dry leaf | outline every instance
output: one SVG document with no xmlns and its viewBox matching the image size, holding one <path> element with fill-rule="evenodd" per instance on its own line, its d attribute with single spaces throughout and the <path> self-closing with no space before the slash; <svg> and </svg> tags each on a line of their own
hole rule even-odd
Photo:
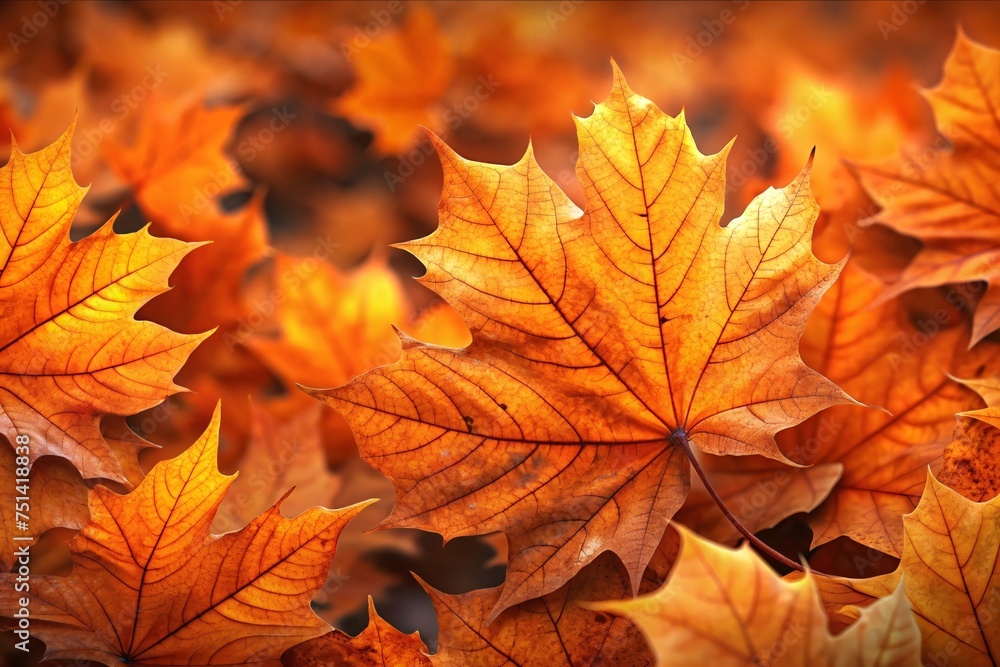
<svg viewBox="0 0 1000 667">
<path fill-rule="evenodd" d="M 518 163 L 509 167 L 466 161 L 435 139 L 446 177 L 438 230 L 427 238 L 402 245 L 428 266 L 423 280 L 462 314 L 474 337 L 469 348 L 455 350 L 405 340 L 402 361 L 370 372 L 342 388 L 313 392 L 344 413 L 358 437 L 362 456 L 396 484 L 394 515 L 381 525 L 418 527 L 451 537 L 502 530 L 510 542 L 509 576 L 490 619 L 509 606 L 553 592 L 604 551 L 614 551 L 625 563 L 635 588 L 667 524 L 689 489 L 689 464 L 682 445 L 688 439 L 708 454 L 761 455 L 785 461 L 772 435 L 829 406 L 852 401 L 837 386 L 801 363 L 797 345 L 810 312 L 840 271 L 814 258 L 809 247 L 817 209 L 809 192 L 808 169 L 784 190 L 770 189 L 753 201 L 744 215 L 723 228 L 718 219 L 724 203 L 724 163 L 727 151 L 706 158 L 697 150 L 683 117 L 671 118 L 628 88 L 616 67 L 612 92 L 588 119 L 579 119 L 580 173 L 587 196 L 587 213 L 582 214 L 540 169 L 530 149 Z"/>
<path fill-rule="evenodd" d="M 126 235 L 114 234 L 111 221 L 81 241 L 70 242 L 68 229 L 86 191 L 74 182 L 70 166 L 71 127 L 57 142 L 37 153 L 24 154 L 14 145 L 10 162 L 0 170 L 0 310 L 0 431 L 12 442 L 17 434 L 30 437 L 32 461 L 43 455 L 62 456 L 74 464 L 85 478 L 100 477 L 125 482 L 123 469 L 99 431 L 101 415 L 130 415 L 149 408 L 180 389 L 171 378 L 206 334 L 180 335 L 152 322 L 133 320 L 133 313 L 146 301 L 167 289 L 167 278 L 178 263 L 195 245 L 153 237 L 146 230 Z"/>
<path fill-rule="evenodd" d="M 337 630 L 294 647 L 282 655 L 282 666 L 287 667 L 325 667 L 331 665 L 342 667 L 410 667 L 429 666 L 431 662 L 426 655 L 426 648 L 416 632 L 408 635 L 397 630 L 378 615 L 370 595 L 368 599 L 369 625 L 357 638 Z"/>
<path fill-rule="evenodd" d="M 390 28 L 363 46 L 355 47 L 349 42 L 345 42 L 346 54 L 356 74 L 356 82 L 350 91 L 334 103 L 333 111 L 343 114 L 360 125 L 373 128 L 375 134 L 375 146 L 383 153 L 400 152 L 415 140 L 419 125 L 435 127 L 444 119 L 437 107 L 441 96 L 451 81 L 453 66 L 446 41 L 439 29 L 433 11 L 421 4 L 414 4 L 410 8 L 401 28 Z"/>
<path fill-rule="evenodd" d="M 831 637 L 812 574 L 794 582 L 783 581 L 746 545 L 735 551 L 708 542 L 680 527 L 681 543 L 679 559 L 665 585 L 655 593 L 632 600 L 595 603 L 589 607 L 622 614 L 642 628 L 661 665 L 735 667 L 750 665 L 769 665 L 777 667 L 862 666 L 920 666 L 920 635 L 903 591 L 861 613 L 861 620 L 839 636 Z"/>
<path fill-rule="evenodd" d="M 31 634 L 47 644 L 46 658 L 86 659 L 113 665 L 123 662 L 139 665 L 279 665 L 281 651 L 329 630 L 309 607 L 309 600 L 326 579 L 337 537 L 344 526 L 367 502 L 341 510 L 311 509 L 294 519 L 284 519 L 277 503 L 242 530 L 215 537 L 208 529 L 233 479 L 220 474 L 216 466 L 220 412 L 218 408 L 203 436 L 179 457 L 158 464 L 133 492 L 121 496 L 100 485 L 90 495 L 91 520 L 70 544 L 74 566 L 69 577 L 32 577 L 30 593 Z M 12 575 L 4 575 L 3 608 L 8 615 L 18 608 Z"/>
<path fill-rule="evenodd" d="M 969 416 L 958 416 L 952 442 L 944 450 L 944 461 L 939 475 L 940 481 L 973 501 L 980 502 L 988 501 L 1000 495 L 1000 466 L 997 461 L 1000 456 L 1000 431 L 993 425 Z"/>
<path fill-rule="evenodd" d="M 457 595 L 446 595 L 424 584 L 434 604 L 440 626 L 439 649 L 430 661 L 436 665 L 473 665 L 480 667 L 538 664 L 565 667 L 580 665 L 651 665 L 652 657 L 638 629 L 627 621 L 584 608 L 581 603 L 595 598 L 624 597 L 630 594 L 631 586 L 627 573 L 613 557 L 606 555 L 585 568 L 578 576 L 558 590 L 539 599 L 526 602 L 506 611 L 487 626 L 487 619 L 501 596 L 501 589 L 490 589 Z M 652 589 L 648 582 L 642 590 Z"/>
<path fill-rule="evenodd" d="M 965 356 L 968 327 L 959 324 L 961 316 L 949 307 L 910 321 L 898 301 L 877 302 L 884 285 L 855 264 L 849 264 L 815 311 L 802 342 L 801 353 L 804 361 L 861 401 L 884 408 L 880 411 L 844 406 L 831 409 L 778 436 L 784 452 L 805 464 L 842 463 L 844 472 L 828 498 L 810 517 L 814 548 L 842 535 L 897 557 L 902 550 L 902 516 L 914 509 L 920 497 L 928 465 L 937 465 L 953 431 L 954 413 L 981 405 L 974 393 L 953 380 L 949 375 L 970 376 L 984 372 L 987 361 L 995 367 L 996 349 L 985 347 Z"/>
<path fill-rule="evenodd" d="M 376 366 L 388 364 L 398 359 L 400 347 L 390 325 L 401 325 L 410 319 L 410 309 L 398 280 L 383 261 L 374 260 L 347 275 L 323 261 L 312 258 L 294 258 L 278 253 L 273 264 L 270 291 L 247 298 L 259 312 L 270 317 L 264 325 L 253 329 L 240 341 L 290 386 L 300 383 L 310 386 L 327 386 L 339 384 Z"/>
<path fill-rule="evenodd" d="M 913 288 L 984 280 L 989 285 L 976 309 L 972 340 L 973 344 L 1000 327 L 1000 285 L 997 280 L 1000 251 L 997 234 L 1000 199 L 994 186 L 1000 150 L 1000 77 L 1000 52 L 975 43 L 960 31 L 945 67 L 944 79 L 937 87 L 925 93 L 936 115 L 940 131 L 955 144 L 952 151 L 944 140 L 884 164 L 861 165 L 857 169 L 867 190 L 884 209 L 873 220 L 920 239 L 925 245 L 894 286 L 892 294 Z"/>
<path fill-rule="evenodd" d="M 988 667 L 994 664 L 1000 642 L 1000 626 L 995 622 L 1000 592 L 997 575 L 1000 552 L 1000 503 L 997 499 L 982 504 L 971 501 L 945 486 L 930 473 L 918 508 L 904 518 L 904 545 L 901 561 L 896 572 L 868 579 L 816 578 L 826 605 L 841 617 L 852 618 L 858 613 L 846 605 L 868 606 L 875 600 L 891 596 L 905 577 L 905 588 L 923 638 L 922 653 L 925 664 L 954 664 L 966 667 Z"/>
</svg>

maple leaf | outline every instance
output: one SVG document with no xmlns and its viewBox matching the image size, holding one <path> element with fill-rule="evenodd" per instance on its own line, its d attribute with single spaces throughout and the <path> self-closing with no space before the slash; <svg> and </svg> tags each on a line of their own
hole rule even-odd
<svg viewBox="0 0 1000 667">
<path fill-rule="evenodd" d="M 328 263 L 311 258 L 294 258 L 278 252 L 272 268 L 272 289 L 246 300 L 268 305 L 262 307 L 273 313 L 268 324 L 252 330 L 241 342 L 290 386 L 297 382 L 313 386 L 327 386 L 341 383 L 376 366 L 389 363 L 399 357 L 400 343 L 389 327 L 410 320 L 410 308 L 398 280 L 383 260 L 373 260 L 351 273 L 341 272 Z"/>
<path fill-rule="evenodd" d="M 363 126 L 372 127 L 375 135 L 375 146 L 381 153 L 394 153 L 406 148 L 414 141 L 418 125 L 437 126 L 442 113 L 436 108 L 442 95 L 451 81 L 454 68 L 447 41 L 439 28 L 433 12 L 427 7 L 418 4 L 411 7 L 401 28 L 391 27 L 362 48 L 353 48 L 350 41 L 346 42 L 348 56 L 357 76 L 354 86 L 331 106 L 334 112 L 342 114 Z"/>
<path fill-rule="evenodd" d="M 996 664 L 996 657 L 1000 652 L 1000 626 L 995 623 L 1000 591 L 998 573 L 1000 550 L 1000 498 L 981 503 L 971 501 L 943 484 L 928 471 L 927 482 L 918 507 L 904 518 L 904 547 L 900 563 L 894 572 L 869 579 L 816 578 L 827 609 L 841 619 L 855 617 L 856 611 L 843 606 L 866 606 L 893 593 L 905 578 L 905 588 L 923 638 L 922 651 L 925 664 L 943 664 L 950 661 L 968 667 L 985 667 Z"/>
<path fill-rule="evenodd" d="M 487 625 L 487 618 L 501 596 L 500 588 L 475 591 L 459 595 L 444 594 L 421 582 L 433 601 L 439 624 L 439 650 L 430 660 L 435 665 L 475 665 L 482 667 L 509 665 L 543 664 L 563 667 L 598 664 L 621 665 L 650 665 L 654 661 L 638 629 L 625 620 L 583 607 L 581 603 L 598 597 L 622 597 L 629 594 L 631 587 L 628 576 L 621 565 L 608 554 L 589 565 L 560 589 L 541 598 L 522 603 L 504 612 L 494 623 Z M 643 591 L 655 588 L 655 583 L 647 579 L 642 587 Z"/>
<path fill-rule="evenodd" d="M 5 546 L 0 562 L 4 572 L 9 572 L 15 560 L 15 551 L 20 544 L 12 538 L 29 534 L 39 538 L 52 528 L 59 527 L 79 529 L 86 523 L 88 516 L 86 499 L 87 488 L 77 472 L 67 461 L 51 457 L 44 458 L 31 467 L 29 481 L 30 496 L 40 500 L 30 509 L 30 533 L 16 530 L 16 497 L 28 495 L 19 490 L 15 480 L 23 476 L 17 473 L 18 465 L 14 448 L 0 447 L 0 479 L 4 479 L 5 487 L 0 492 L 0 535 Z"/>
<path fill-rule="evenodd" d="M 168 236 L 191 242 L 211 242 L 184 261 L 173 275 L 174 287 L 150 308 L 150 317 L 166 326 L 183 331 L 198 331 L 210 326 L 233 327 L 248 316 L 247 308 L 240 298 L 240 290 L 248 269 L 263 258 L 267 250 L 267 225 L 263 214 L 261 197 L 253 197 L 241 211 L 223 215 L 211 207 L 185 221 L 177 220 L 171 222 L 154 212 L 149 214 L 153 230 Z"/>
<path fill-rule="evenodd" d="M 251 422 L 251 437 L 239 466 L 240 473 L 220 506 L 213 524 L 214 531 L 220 533 L 243 527 L 268 508 L 280 500 L 284 511 L 294 517 L 311 506 L 329 506 L 342 484 L 342 478 L 328 471 L 319 428 L 322 405 L 314 403 L 280 424 L 258 405 L 252 403 L 249 415 Z M 288 488 L 294 488 L 293 492 L 282 497 Z"/>
<path fill-rule="evenodd" d="M 359 440 L 362 456 L 395 483 L 394 514 L 383 525 L 416 527 L 452 536 L 503 531 L 511 544 L 507 581 L 490 620 L 506 607 L 554 591 L 605 550 L 622 558 L 635 587 L 665 528 L 689 489 L 689 440 L 708 454 L 756 454 L 787 462 L 774 442 L 774 434 L 833 404 L 853 402 L 841 389 L 802 363 L 797 346 L 810 312 L 841 269 L 814 258 L 809 245 L 817 208 L 809 192 L 808 168 L 785 189 L 770 189 L 755 199 L 739 219 L 721 227 L 726 150 L 707 158 L 697 150 L 683 117 L 672 118 L 629 89 L 615 66 L 613 90 L 588 119 L 578 119 L 580 146 L 579 174 L 587 194 L 587 212 L 583 215 L 537 165 L 531 149 L 512 167 L 466 161 L 434 137 L 445 175 L 439 228 L 427 238 L 401 245 L 428 266 L 423 280 L 461 313 L 472 333 L 472 345 L 461 350 L 422 344 L 405 337 L 401 361 L 375 370 L 338 389 L 311 391 L 346 416 Z"/>
<path fill-rule="evenodd" d="M 1000 283 L 996 267 L 1000 261 L 1000 202 L 994 184 L 997 159 L 1000 155 L 1000 81 L 995 74 L 1000 66 L 1000 52 L 974 43 L 960 30 L 938 87 L 925 92 L 937 119 L 940 131 L 954 143 L 952 151 L 938 145 L 880 164 L 863 164 L 856 167 L 866 189 L 884 209 L 871 220 L 920 239 L 924 246 L 888 294 L 896 294 L 915 287 L 984 280 L 989 286 L 975 310 L 972 344 L 1000 327 Z"/>
<path fill-rule="evenodd" d="M 0 170 L 0 339 L 0 432 L 13 442 L 18 434 L 30 437 L 32 462 L 42 455 L 63 456 L 79 469 L 84 478 L 100 477 L 126 482 L 123 469 L 99 431 L 101 415 L 130 415 L 153 406 L 180 389 L 171 378 L 206 334 L 180 335 L 154 323 L 134 320 L 133 313 L 149 299 L 166 290 L 167 278 L 180 260 L 197 245 L 151 236 L 146 230 L 126 235 L 114 234 L 111 221 L 86 238 L 71 243 L 68 229 L 86 191 L 74 182 L 70 167 L 71 128 L 54 144 L 34 154 L 24 154 L 14 145 L 9 163 Z"/>
<path fill-rule="evenodd" d="M 136 140 L 126 148 L 110 141 L 105 148 L 110 165 L 129 186 L 143 214 L 151 220 L 152 229 L 159 234 L 190 242 L 213 241 L 183 262 L 173 275 L 174 289 L 157 301 L 154 311 L 155 320 L 174 329 L 192 331 L 237 321 L 245 312 L 241 309 L 240 288 L 248 268 L 265 256 L 268 239 L 262 196 L 253 197 L 239 212 L 221 213 L 217 199 L 222 195 L 245 187 L 245 180 L 236 163 L 225 153 L 235 125 L 244 111 L 241 107 L 206 108 L 200 100 L 187 96 L 177 100 L 160 101 L 153 112 L 143 117 Z"/>
<path fill-rule="evenodd" d="M 337 630 L 294 647 L 282 655 L 282 666 L 287 667 L 324 667 L 330 665 L 341 667 L 386 667 L 393 665 L 412 667 L 430 666 L 431 662 L 426 655 L 426 647 L 420 639 L 418 633 L 404 634 L 380 617 L 376 611 L 373 600 L 368 596 L 369 625 L 355 638 L 341 631 Z"/>
<path fill-rule="evenodd" d="M 661 665 L 739 667 L 746 665 L 803 666 L 920 665 L 920 634 L 901 586 L 899 593 L 861 613 L 861 620 L 839 636 L 830 636 L 814 578 L 810 573 L 798 581 L 783 581 L 746 545 L 733 551 L 703 539 L 680 526 L 681 546 L 678 561 L 662 589 L 634 600 L 591 603 L 590 608 L 623 614 L 642 628 Z"/>
<path fill-rule="evenodd" d="M 32 634 L 47 644 L 46 658 L 88 659 L 108 664 L 230 665 L 255 664 L 277 665 L 281 651 L 330 629 L 309 609 L 310 598 L 325 581 L 338 536 L 344 525 L 368 503 L 338 510 L 312 508 L 294 519 L 284 519 L 277 503 L 243 529 L 214 538 L 208 529 L 234 477 L 221 476 L 216 466 L 220 412 L 218 408 L 203 436 L 177 458 L 159 463 L 133 492 L 123 496 L 99 485 L 90 494 L 90 521 L 70 543 L 74 569 L 68 577 L 32 577 L 31 587 Z M 4 575 L 3 610 L 17 609 L 11 575 Z"/>
<path fill-rule="evenodd" d="M 110 165 L 133 190 L 137 201 L 144 210 L 177 219 L 189 217 L 209 201 L 228 189 L 237 190 L 246 183 L 234 160 L 227 156 L 225 150 L 237 121 L 246 111 L 238 106 L 208 108 L 196 97 L 186 96 L 175 99 L 154 100 L 158 103 L 141 119 L 136 140 L 126 147 L 116 142 L 108 142 L 104 148 Z"/>
<path fill-rule="evenodd" d="M 859 400 L 884 410 L 860 410 L 852 406 L 837 406 L 778 436 L 782 449 L 793 458 L 807 464 L 841 463 L 844 472 L 828 497 L 809 517 L 815 547 L 844 535 L 863 544 L 898 557 L 902 549 L 902 516 L 915 508 L 922 492 L 927 465 L 938 465 L 954 426 L 954 413 L 981 406 L 980 398 L 949 375 L 971 376 L 995 364 L 997 349 L 987 346 L 964 355 L 969 331 L 958 313 L 943 307 L 926 316 L 909 317 L 897 300 L 878 302 L 883 283 L 851 262 L 814 312 L 800 346 L 803 360 Z"/>
</svg>

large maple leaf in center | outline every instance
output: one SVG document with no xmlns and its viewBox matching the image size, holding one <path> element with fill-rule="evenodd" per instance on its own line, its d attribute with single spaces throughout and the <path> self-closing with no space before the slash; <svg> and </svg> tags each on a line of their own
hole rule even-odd
<svg viewBox="0 0 1000 667">
<path fill-rule="evenodd" d="M 424 281 L 460 311 L 474 337 L 465 349 L 449 349 L 405 340 L 402 360 L 359 377 L 342 388 L 314 392 L 346 415 L 359 439 L 362 456 L 395 483 L 397 504 L 384 526 L 408 526 L 437 531 L 446 537 L 503 530 L 510 543 L 509 577 L 492 617 L 513 604 L 551 592 L 607 549 L 621 556 L 636 586 L 668 523 L 688 493 L 690 468 L 680 438 L 712 454 L 761 455 L 784 461 L 773 435 L 830 405 L 852 401 L 841 389 L 803 364 L 797 348 L 808 316 L 841 270 L 814 257 L 809 246 L 818 209 L 809 189 L 808 168 L 788 187 L 759 195 L 740 218 L 722 227 L 727 147 L 713 157 L 700 154 L 682 115 L 671 117 L 629 89 L 616 67 L 612 94 L 587 119 L 578 119 L 580 150 L 578 172 L 586 191 L 587 209 L 583 214 L 539 167 L 530 151 L 514 166 L 500 166 L 466 161 L 435 139 L 445 173 L 439 228 L 429 237 L 402 245 L 428 266 Z"/>
</svg>

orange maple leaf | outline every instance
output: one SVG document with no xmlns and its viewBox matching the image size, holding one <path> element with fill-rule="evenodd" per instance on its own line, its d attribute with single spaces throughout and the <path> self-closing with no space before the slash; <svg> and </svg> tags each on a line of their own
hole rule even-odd
<svg viewBox="0 0 1000 667">
<path fill-rule="evenodd" d="M 245 274 L 251 265 L 263 258 L 267 250 L 268 235 L 262 196 L 252 198 L 241 211 L 222 213 L 219 203 L 221 196 L 246 187 L 246 182 L 236 162 L 225 153 L 235 126 L 244 111 L 241 107 L 206 108 L 201 100 L 188 96 L 177 100 L 161 101 L 153 112 L 143 117 L 135 141 L 126 147 L 110 141 L 105 149 L 111 166 L 128 185 L 144 216 L 151 220 L 152 228 L 156 233 L 190 242 L 212 241 L 209 245 L 185 261 L 172 276 L 176 287 L 155 303 L 155 320 L 180 331 L 196 331 L 215 325 L 234 322 L 241 316 L 239 292 Z"/>
<path fill-rule="evenodd" d="M 345 115 L 360 125 L 371 127 L 375 135 L 375 146 L 383 153 L 399 152 L 408 147 L 416 138 L 418 125 L 437 126 L 442 116 L 439 108 L 440 98 L 450 83 L 454 68 L 446 39 L 439 28 L 433 11 L 421 4 L 413 4 L 401 27 L 391 26 L 369 43 L 355 47 L 351 41 L 345 42 L 346 50 L 356 74 L 356 82 L 350 90 L 333 104 L 332 111 Z"/>
<path fill-rule="evenodd" d="M 237 338 L 290 386 L 297 382 L 312 386 L 327 386 L 344 382 L 364 371 L 397 360 L 400 348 L 399 341 L 391 332 L 390 325 L 401 325 L 411 319 L 410 307 L 398 279 L 383 260 L 372 260 L 351 273 L 342 272 L 326 262 L 312 258 L 295 258 L 277 252 L 272 267 L 271 290 L 245 298 L 247 302 L 255 304 L 258 312 L 269 315 L 267 326 L 248 328 L 248 334 Z"/>
<path fill-rule="evenodd" d="M 88 516 L 86 499 L 87 488 L 77 472 L 67 461 L 52 457 L 44 458 L 31 467 L 28 485 L 16 483 L 28 466 L 17 465 L 26 461 L 28 457 L 17 457 L 15 449 L 0 446 L 0 479 L 4 480 L 5 488 L 0 491 L 0 533 L 4 550 L 0 557 L 0 564 L 5 572 L 9 572 L 16 559 L 15 552 L 20 545 L 13 537 L 18 536 L 24 537 L 27 532 L 16 530 L 17 513 L 19 504 L 23 503 L 29 510 L 31 535 L 41 538 L 50 528 L 61 527 L 79 529 L 86 523 Z M 41 500 L 31 507 L 31 497 Z"/>
<path fill-rule="evenodd" d="M 13 442 L 18 434 L 30 438 L 32 461 L 43 455 L 59 455 L 71 461 L 85 478 L 99 477 L 126 482 L 123 467 L 100 432 L 101 415 L 130 415 L 155 405 L 180 389 L 171 378 L 206 334 L 180 335 L 154 323 L 134 320 L 133 313 L 148 300 L 167 289 L 167 278 L 180 260 L 197 245 L 151 236 L 146 230 L 126 235 L 115 234 L 110 221 L 87 238 L 71 243 L 68 229 L 86 191 L 74 182 L 70 167 L 70 128 L 57 142 L 37 153 L 24 154 L 14 145 L 9 163 L 0 170 L 0 370 L 0 432 Z"/>
<path fill-rule="evenodd" d="M 216 466 L 220 412 L 218 408 L 203 436 L 179 457 L 159 463 L 133 492 L 122 496 L 100 485 L 90 493 L 90 521 L 70 544 L 74 567 L 69 577 L 33 576 L 30 589 L 31 633 L 47 644 L 46 657 L 95 660 L 111 666 L 122 662 L 141 665 L 278 665 L 281 651 L 330 630 L 309 607 L 310 599 L 326 579 L 337 537 L 347 522 L 371 501 L 340 510 L 313 508 L 290 520 L 282 516 L 277 503 L 241 530 L 214 537 L 208 528 L 234 477 L 221 476 Z M 12 575 L 4 575 L 3 610 L 9 616 L 17 607 Z"/>
<path fill-rule="evenodd" d="M 423 282 L 439 292 L 466 319 L 474 339 L 466 349 L 449 349 L 405 339 L 403 358 L 337 389 L 312 391 L 344 414 L 358 437 L 362 456 L 395 483 L 395 507 L 385 526 L 410 526 L 439 532 L 447 538 L 502 530 L 511 544 L 507 582 L 490 619 L 513 604 L 554 591 L 605 550 L 617 553 L 627 566 L 634 587 L 689 487 L 689 440 L 707 453 L 763 456 L 786 461 L 774 442 L 775 431 L 797 424 L 822 408 L 852 401 L 840 388 L 802 363 L 797 347 L 810 312 L 841 270 L 813 257 L 809 241 L 818 210 L 809 190 L 808 168 L 785 189 L 765 191 L 739 219 L 721 227 L 726 149 L 713 157 L 700 154 L 682 116 L 672 118 L 629 89 L 615 66 L 613 90 L 588 119 L 578 119 L 580 147 L 579 173 L 587 195 L 587 212 L 582 214 L 537 164 L 530 148 L 518 163 L 508 167 L 466 161 L 435 138 L 445 177 L 439 229 L 427 238 L 401 245 L 428 266 Z"/>
<path fill-rule="evenodd" d="M 658 664 L 685 667 L 742 667 L 746 665 L 772 665 L 776 667 L 843 667 L 867 665 L 919 666 L 921 636 L 901 586 L 897 594 L 861 613 L 861 620 L 837 637 L 830 636 L 814 577 L 808 574 L 797 581 L 787 582 L 777 577 L 747 544 L 735 551 L 709 542 L 680 527 L 681 543 L 679 559 L 662 589 L 634 600 L 593 603 L 587 607 L 623 614 L 641 627 L 658 658 Z"/>
<path fill-rule="evenodd" d="M 377 614 L 373 600 L 369 595 L 368 601 L 369 624 L 357 637 L 352 637 L 341 631 L 337 630 L 294 647 L 282 655 L 282 666 L 287 667 L 325 667 L 331 665 L 342 667 L 427 667 L 432 663 L 426 654 L 427 649 L 417 633 L 405 634 L 395 628 Z"/>
<path fill-rule="evenodd" d="M 927 316 L 909 316 L 898 300 L 879 301 L 883 283 L 851 262 L 814 312 L 801 343 L 802 359 L 861 401 L 884 408 L 880 412 L 839 405 L 777 436 L 784 452 L 804 464 L 842 463 L 844 472 L 828 497 L 809 517 L 815 547 L 845 535 L 856 541 L 898 557 L 903 545 L 902 516 L 914 509 L 921 495 L 928 465 L 938 465 L 953 430 L 955 413 L 981 406 L 980 399 L 950 376 L 972 376 L 996 365 L 997 348 L 984 346 L 970 353 L 964 353 L 969 330 L 960 314 L 943 306 Z"/>
<path fill-rule="evenodd" d="M 650 665 L 653 661 L 650 652 L 637 628 L 625 620 L 582 607 L 583 601 L 605 598 L 620 598 L 629 594 L 631 586 L 625 569 L 609 553 L 588 566 L 562 588 L 539 599 L 528 601 L 508 610 L 489 626 L 486 621 L 501 596 L 500 588 L 475 591 L 459 595 L 444 594 L 421 582 L 433 602 L 440 626 L 439 649 L 430 661 L 437 665 L 476 665 L 482 667 L 537 664 L 565 667 L 600 664 L 619 665 Z M 642 592 L 654 589 L 659 582 L 651 576 L 643 580 Z"/>
<path fill-rule="evenodd" d="M 1000 262 L 1000 198 L 995 187 L 997 159 L 1000 153 L 1000 80 L 995 76 L 1000 64 L 1000 52 L 974 43 L 960 31 L 946 65 L 941 85 L 924 93 L 933 107 L 941 132 L 953 142 L 953 148 L 938 144 L 884 163 L 856 166 L 864 185 L 883 210 L 871 220 L 920 239 L 925 245 L 889 292 L 893 295 L 915 287 L 986 280 L 988 286 L 975 311 L 972 344 L 1000 327 L 1000 281 L 997 267 Z"/>
</svg>

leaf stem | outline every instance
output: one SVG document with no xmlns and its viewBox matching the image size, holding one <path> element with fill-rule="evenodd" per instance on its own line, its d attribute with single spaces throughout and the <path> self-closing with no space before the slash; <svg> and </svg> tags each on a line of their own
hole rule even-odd
<svg viewBox="0 0 1000 667">
<path fill-rule="evenodd" d="M 747 528 L 730 510 L 709 480 L 700 462 L 692 451 L 686 432 L 682 429 L 676 429 L 670 436 L 670 443 L 682 449 L 711 497 L 731 524 L 756 548 L 771 558 L 790 568 L 804 573 L 805 570 L 801 564 L 791 560 L 762 541 Z"/>
</svg>

